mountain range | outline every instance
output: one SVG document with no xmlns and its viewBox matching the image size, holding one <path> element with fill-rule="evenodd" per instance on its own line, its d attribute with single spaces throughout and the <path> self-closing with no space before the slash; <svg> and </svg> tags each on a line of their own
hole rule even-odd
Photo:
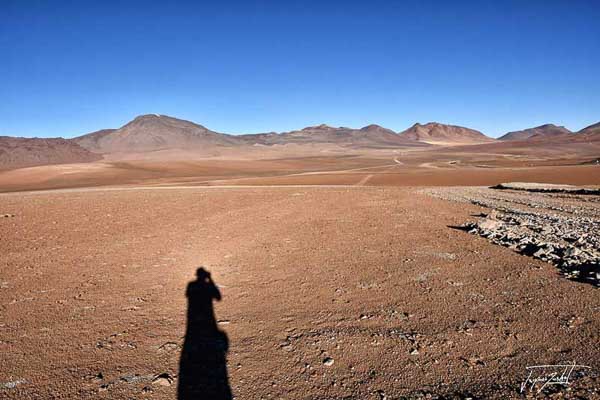
<svg viewBox="0 0 600 400">
<path fill-rule="evenodd" d="M 183 149 L 190 150 L 209 147 L 224 147 L 250 145 L 261 145 L 266 146 L 296 144 L 322 144 L 327 143 L 347 147 L 385 148 L 394 147 L 424 147 L 434 144 L 473 144 L 490 142 L 494 140 L 477 131 L 468 128 L 437 123 L 417 124 L 399 134 L 392 130 L 373 124 L 358 129 L 345 127 L 334 127 L 324 124 L 287 132 L 278 133 L 274 132 L 254 134 L 232 135 L 215 132 L 195 123 L 163 115 L 149 114 L 140 116 L 118 129 L 105 129 L 71 139 L 76 143 L 91 152 L 103 154 L 151 152 L 169 149 Z"/>
<path fill-rule="evenodd" d="M 51 139 L 0 137 L 0 168 L 12 168 L 34 165 L 96 161 L 108 154 L 116 158 L 124 154 L 143 154 L 171 150 L 182 150 L 192 152 L 209 149 L 240 148 L 247 146 L 263 146 L 272 147 L 290 145 L 332 145 L 344 148 L 414 148 L 418 147 L 490 144 L 497 142 L 529 142 L 536 143 L 540 141 L 569 142 L 600 141 L 600 122 L 573 133 L 564 127 L 550 124 L 508 133 L 497 140 L 486 136 L 481 132 L 469 128 L 432 122 L 424 124 L 417 123 L 404 131 L 397 133 L 392 130 L 373 124 L 361 128 L 333 127 L 324 124 L 282 133 L 271 132 L 255 134 L 233 135 L 216 132 L 196 123 L 163 115 L 148 114 L 139 116 L 117 129 L 104 129 L 70 139 L 55 138 Z"/>
</svg>

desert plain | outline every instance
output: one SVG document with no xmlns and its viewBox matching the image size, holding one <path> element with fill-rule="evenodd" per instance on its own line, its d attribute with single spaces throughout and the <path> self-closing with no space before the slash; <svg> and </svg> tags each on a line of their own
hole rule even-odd
<svg viewBox="0 0 600 400">
<path fill-rule="evenodd" d="M 597 141 L 579 142 L 438 144 L 434 146 L 341 146 L 334 144 L 267 144 L 227 148 L 213 154 L 191 155 L 182 151 L 113 156 L 107 153 L 89 161 L 4 168 L 0 177 L 0 399 L 226 399 L 335 399 L 600 398 L 600 335 L 597 242 L 600 201 L 600 145 Z M 567 241 L 550 245 L 576 258 L 573 268 L 585 267 L 586 279 L 566 273 L 534 235 L 543 231 Z M 527 380 L 532 366 L 574 364 L 567 385 L 547 385 Z M 514 236 L 514 247 L 473 228 L 482 217 L 493 220 L 493 226 L 516 224 L 531 231 L 532 238 Z M 508 181 L 585 186 L 589 194 L 488 188 Z M 569 221 L 569 232 L 551 232 L 557 221 Z M 527 225 L 514 216 L 547 222 L 542 228 Z"/>
</svg>

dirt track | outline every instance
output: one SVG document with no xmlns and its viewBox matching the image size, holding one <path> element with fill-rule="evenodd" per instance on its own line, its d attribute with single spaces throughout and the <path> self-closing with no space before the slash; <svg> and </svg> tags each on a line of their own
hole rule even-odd
<svg viewBox="0 0 600 400">
<path fill-rule="evenodd" d="M 236 398 L 326 398 L 387 399 L 431 393 L 492 398 L 518 397 L 526 366 L 572 361 L 592 367 L 591 372 L 574 382 L 568 395 L 598 396 L 600 302 L 596 288 L 564 279 L 552 265 L 516 254 L 487 240 L 447 228 L 462 223 L 480 208 L 431 198 L 409 188 L 360 188 L 236 188 L 89 191 L 1 195 L 0 214 L 15 215 L 0 219 L 0 350 L 0 397 L 19 399 L 38 398 L 176 399 L 180 357 L 186 326 L 186 287 L 201 264 L 210 271 L 223 297 L 215 306 L 218 327 L 230 338 L 227 367 L 230 387 Z"/>
</svg>

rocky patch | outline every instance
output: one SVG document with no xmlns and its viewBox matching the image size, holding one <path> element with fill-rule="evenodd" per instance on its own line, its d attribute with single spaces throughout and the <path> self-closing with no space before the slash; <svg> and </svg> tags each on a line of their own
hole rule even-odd
<svg viewBox="0 0 600 400">
<path fill-rule="evenodd" d="M 427 190 L 427 193 L 444 199 L 471 203 L 490 209 L 490 212 L 478 215 L 476 221 L 467 222 L 458 228 L 486 238 L 492 242 L 512 249 L 519 253 L 539 259 L 557 266 L 566 277 L 591 284 L 598 286 L 600 282 L 600 196 L 573 194 L 579 189 L 573 189 L 568 193 L 536 190 L 543 185 L 531 184 L 535 192 L 522 192 L 523 189 L 509 190 L 510 185 L 500 185 L 504 190 L 500 192 L 490 188 L 452 188 Z"/>
</svg>

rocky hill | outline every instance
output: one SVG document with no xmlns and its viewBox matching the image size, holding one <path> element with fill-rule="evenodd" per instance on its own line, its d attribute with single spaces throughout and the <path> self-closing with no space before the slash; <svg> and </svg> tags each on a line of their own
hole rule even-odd
<svg viewBox="0 0 600 400">
<path fill-rule="evenodd" d="M 444 124 L 433 122 L 423 124 L 417 123 L 408 129 L 398 135 L 404 139 L 432 144 L 446 145 L 469 144 L 485 143 L 494 141 L 494 139 L 488 137 L 479 131 L 464 127 Z"/>
<path fill-rule="evenodd" d="M 16 168 L 50 164 L 75 163 L 96 161 L 101 159 L 102 157 L 87 150 L 70 140 L 59 138 L 25 138 L 0 136 L 0 169 Z"/>
<path fill-rule="evenodd" d="M 215 146 L 229 146 L 238 144 L 239 140 L 232 136 L 215 132 L 192 122 L 162 115 L 151 114 L 139 116 L 119 129 L 106 129 L 75 138 L 72 140 L 94 153 L 133 153 L 150 152 L 168 149 L 183 149 L 190 150 Z"/>
<path fill-rule="evenodd" d="M 509 132 L 497 139 L 503 141 L 519 140 L 540 139 L 555 137 L 565 135 L 573 133 L 563 126 L 557 126 L 553 124 L 546 124 L 539 126 L 535 127 L 517 131 Z"/>
</svg>

